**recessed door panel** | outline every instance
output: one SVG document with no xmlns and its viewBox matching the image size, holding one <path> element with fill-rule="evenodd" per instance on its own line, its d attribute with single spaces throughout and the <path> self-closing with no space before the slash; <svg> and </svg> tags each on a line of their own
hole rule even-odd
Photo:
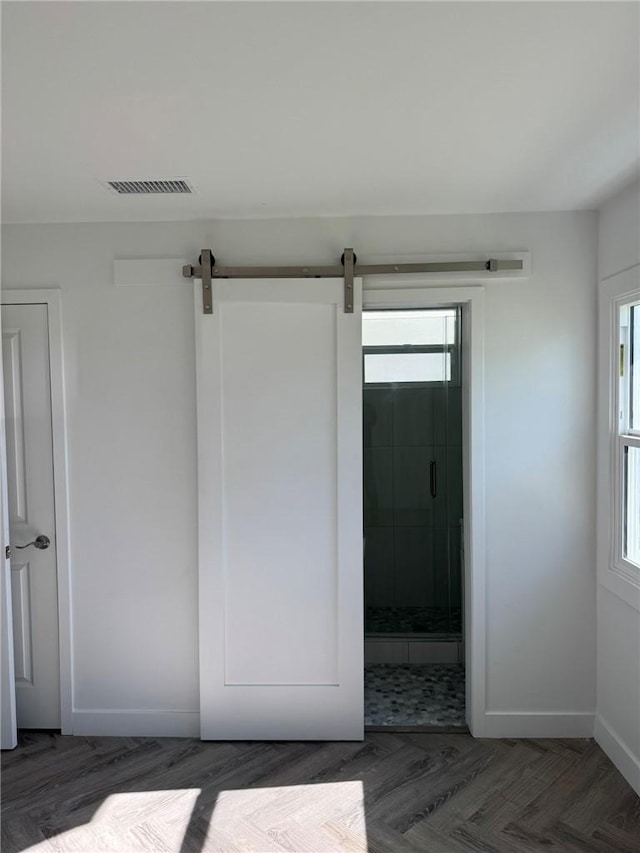
<svg viewBox="0 0 640 853">
<path fill-rule="evenodd" d="M 16 683 L 33 685 L 32 632 L 30 580 L 30 570 L 29 563 L 20 563 L 13 559 L 11 569 L 11 583 L 14 653 L 15 675 Z"/>
</svg>

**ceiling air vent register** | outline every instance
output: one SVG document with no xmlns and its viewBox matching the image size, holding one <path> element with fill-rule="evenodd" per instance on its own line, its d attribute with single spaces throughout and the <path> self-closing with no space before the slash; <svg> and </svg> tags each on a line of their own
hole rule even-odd
<svg viewBox="0 0 640 853">
<path fill-rule="evenodd" d="M 123 195 L 147 195 L 170 194 L 192 194 L 194 191 L 192 185 L 183 178 L 176 178 L 174 179 L 148 180 L 111 180 L 106 182 L 107 186 L 117 193 Z"/>
</svg>

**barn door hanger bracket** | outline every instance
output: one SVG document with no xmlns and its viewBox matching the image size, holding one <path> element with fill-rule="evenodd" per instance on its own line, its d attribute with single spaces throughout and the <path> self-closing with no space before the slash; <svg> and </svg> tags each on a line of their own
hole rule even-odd
<svg viewBox="0 0 640 853">
<path fill-rule="evenodd" d="M 202 278 L 203 314 L 213 314 L 212 280 L 216 278 L 339 278 L 344 279 L 344 313 L 354 313 L 354 278 L 362 276 L 409 274 L 475 273 L 523 271 L 524 265 L 521 259 L 491 259 L 485 260 L 408 263 L 392 264 L 358 264 L 354 249 L 346 248 L 342 255 L 340 264 L 329 266 L 317 266 L 301 267 L 287 266 L 223 267 L 218 265 L 210 249 L 202 249 L 199 259 L 199 266 L 184 265 L 183 270 L 184 278 Z"/>
<path fill-rule="evenodd" d="M 199 258 L 199 266 L 195 267 L 188 265 L 183 266 L 183 276 L 189 278 L 201 278 L 202 282 L 202 292 L 203 314 L 213 314 L 212 282 L 215 268 L 215 258 L 210 249 L 202 249 Z"/>
<path fill-rule="evenodd" d="M 356 260 L 356 256 L 352 248 L 345 248 L 344 252 L 341 257 L 341 262 L 344 269 L 344 313 L 353 313 L 354 309 L 354 272 Z"/>
</svg>

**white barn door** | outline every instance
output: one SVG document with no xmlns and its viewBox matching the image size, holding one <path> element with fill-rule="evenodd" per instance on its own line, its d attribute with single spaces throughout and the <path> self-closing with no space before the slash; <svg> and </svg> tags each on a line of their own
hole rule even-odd
<svg viewBox="0 0 640 853">
<path fill-rule="evenodd" d="M 203 739 L 317 739 L 360 740 L 363 736 L 363 637 L 361 339 L 361 281 L 355 280 L 355 313 L 343 313 L 343 281 L 336 279 L 282 279 L 274 280 L 213 280 L 213 314 L 203 315 L 201 282 L 195 282 L 198 425 L 199 530 L 199 614 L 201 732 Z"/>
</svg>

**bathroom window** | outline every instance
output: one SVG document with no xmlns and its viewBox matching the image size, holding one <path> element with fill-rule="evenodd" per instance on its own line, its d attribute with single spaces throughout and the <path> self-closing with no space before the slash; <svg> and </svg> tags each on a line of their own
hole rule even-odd
<svg viewBox="0 0 640 853">
<path fill-rule="evenodd" d="M 365 386 L 410 385 L 431 385 L 444 382 L 458 384 L 459 368 L 459 346 L 457 338 L 459 326 L 457 308 L 425 311 L 366 311 L 363 315 L 363 370 Z"/>
<path fill-rule="evenodd" d="M 380 352 L 364 351 L 364 381 L 366 385 L 375 384 L 388 384 L 425 383 L 451 381 L 451 354 L 447 352 L 434 352 L 412 349 L 408 351 L 390 351 Z"/>
<path fill-rule="evenodd" d="M 615 508 L 617 542 L 616 547 L 616 562 L 624 567 L 640 571 L 640 301 L 619 305 L 619 341 L 618 425 L 615 446 L 617 476 Z"/>
</svg>

